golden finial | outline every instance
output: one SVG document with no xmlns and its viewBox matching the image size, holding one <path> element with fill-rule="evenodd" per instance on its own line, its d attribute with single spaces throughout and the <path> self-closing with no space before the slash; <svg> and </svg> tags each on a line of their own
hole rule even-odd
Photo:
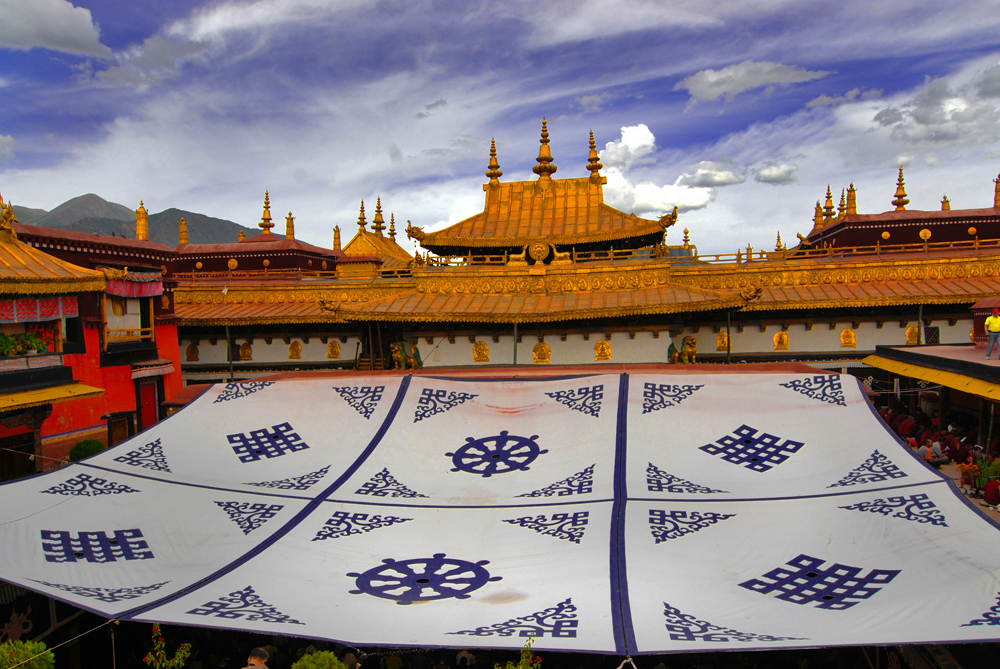
<svg viewBox="0 0 1000 669">
<path fill-rule="evenodd" d="M 294 240 L 294 218 L 290 210 L 287 215 L 285 220 L 286 226 L 285 236 L 286 240 Z"/>
<path fill-rule="evenodd" d="M 599 170 L 603 167 L 603 163 L 599 162 L 599 157 L 596 148 L 593 131 L 590 129 L 589 140 L 589 153 L 587 169 L 591 172 L 590 180 L 595 182 L 600 180 Z"/>
<path fill-rule="evenodd" d="M 998 175 L 998 179 L 994 179 L 995 189 L 994 208 L 1000 208 L 1000 175 Z"/>
<path fill-rule="evenodd" d="M 187 224 L 184 218 L 182 216 L 178 224 L 179 234 L 179 245 L 185 245 L 189 243 Z"/>
<path fill-rule="evenodd" d="M 682 239 L 684 249 L 690 249 L 689 229 L 685 228 L 683 232 L 683 241 Z"/>
<path fill-rule="evenodd" d="M 775 251 L 780 251 L 783 249 L 782 244 L 780 233 L 778 230 L 777 235 L 777 239 L 776 244 Z"/>
<path fill-rule="evenodd" d="M 11 202 L 5 203 L 0 195 L 0 241 L 11 241 L 17 239 L 17 235 L 13 228 L 13 223 L 18 222 L 13 212 L 13 206 Z"/>
<path fill-rule="evenodd" d="M 390 213 L 389 237 L 394 241 L 396 234 L 394 224 L 394 214 Z"/>
<path fill-rule="evenodd" d="M 830 223 L 833 219 L 834 206 L 833 205 L 831 187 L 828 185 L 823 215 L 824 223 Z"/>
<path fill-rule="evenodd" d="M 333 228 L 334 235 L 333 238 L 333 250 L 341 250 L 341 240 L 339 224 Z"/>
<path fill-rule="evenodd" d="M 238 234 L 238 242 L 244 242 L 246 238 L 245 232 L 241 229 Z"/>
<path fill-rule="evenodd" d="M 495 139 L 491 139 L 490 158 L 486 175 L 489 179 L 489 184 L 499 184 L 499 177 L 503 174 L 499 167 L 496 155 Z"/>
<path fill-rule="evenodd" d="M 847 215 L 857 215 L 856 190 L 852 181 L 847 191 L 846 212 Z"/>
<path fill-rule="evenodd" d="M 377 200 L 376 210 L 372 224 L 372 230 L 381 237 L 382 235 L 382 231 L 385 229 L 384 220 L 382 213 L 380 201 L 380 196 Z"/>
<path fill-rule="evenodd" d="M 905 207 L 909 202 L 906 196 L 903 172 L 903 167 L 900 167 L 897 182 L 896 196 L 895 197 L 891 204 L 895 206 L 895 211 L 905 211 Z"/>
<path fill-rule="evenodd" d="M 941 211 L 947 211 L 951 209 L 949 200 L 947 196 L 948 195 L 944 195 L 941 204 Z"/>
<path fill-rule="evenodd" d="M 140 204 L 136 212 L 136 230 L 135 232 L 137 240 L 148 240 L 148 215 L 146 210 L 143 205 L 143 201 L 141 199 Z"/>
<path fill-rule="evenodd" d="M 357 222 L 361 230 L 366 229 L 366 224 L 364 208 L 364 202 L 365 201 L 361 200 L 359 217 Z"/>
<path fill-rule="evenodd" d="M 843 188 L 842 191 L 841 198 L 838 207 L 838 220 L 844 218 L 846 211 L 846 192 Z"/>
<path fill-rule="evenodd" d="M 820 228 L 824 225 L 822 205 L 819 200 L 816 203 L 814 217 L 814 225 L 816 228 Z"/>
<path fill-rule="evenodd" d="M 549 146 L 549 135 L 547 129 L 547 122 L 543 118 L 539 154 L 536 160 L 538 164 L 533 167 L 533 172 L 539 176 L 539 181 L 551 180 L 551 175 L 557 171 L 557 166 L 552 162 L 553 160 Z"/>
<path fill-rule="evenodd" d="M 263 208 L 262 219 L 258 226 L 263 230 L 265 235 L 270 234 L 270 229 L 274 227 L 274 225 L 271 219 L 269 197 L 269 192 L 265 191 L 264 205 Z"/>
</svg>

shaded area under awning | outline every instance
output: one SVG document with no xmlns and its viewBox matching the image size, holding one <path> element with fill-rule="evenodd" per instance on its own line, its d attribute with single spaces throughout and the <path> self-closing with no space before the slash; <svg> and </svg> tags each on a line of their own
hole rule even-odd
<svg viewBox="0 0 1000 669">
<path fill-rule="evenodd" d="M 22 409 L 40 405 L 81 398 L 98 396 L 104 393 L 103 389 L 76 383 L 69 383 L 45 388 L 0 394 L 0 412 Z"/>
</svg>

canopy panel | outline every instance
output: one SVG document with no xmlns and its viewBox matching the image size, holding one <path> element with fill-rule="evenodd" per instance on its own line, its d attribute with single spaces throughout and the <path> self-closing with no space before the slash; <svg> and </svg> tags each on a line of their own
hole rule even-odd
<svg viewBox="0 0 1000 669">
<path fill-rule="evenodd" d="M 1000 533 L 943 478 L 912 455 L 883 425 L 856 383 L 834 375 L 758 374 L 594 374 L 564 378 L 501 380 L 415 376 L 382 376 L 248 382 L 214 386 L 178 413 L 130 440 L 80 463 L 0 487 L 0 578 L 110 617 L 329 639 L 357 645 L 518 648 L 533 634 L 538 648 L 626 654 L 997 639 L 1000 599 Z"/>
</svg>

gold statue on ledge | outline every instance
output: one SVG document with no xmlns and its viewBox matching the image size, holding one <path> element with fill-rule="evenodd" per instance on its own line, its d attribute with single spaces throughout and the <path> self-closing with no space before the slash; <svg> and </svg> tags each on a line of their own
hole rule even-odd
<svg viewBox="0 0 1000 669">
<path fill-rule="evenodd" d="M 685 336 L 682 341 L 681 349 L 677 349 L 675 345 L 671 343 L 668 350 L 668 361 L 672 364 L 695 364 L 697 352 L 697 339 L 692 336 Z"/>
</svg>

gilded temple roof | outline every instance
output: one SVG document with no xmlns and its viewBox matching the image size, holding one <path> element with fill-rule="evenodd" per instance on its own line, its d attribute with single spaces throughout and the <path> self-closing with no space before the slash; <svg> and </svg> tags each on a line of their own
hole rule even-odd
<svg viewBox="0 0 1000 669">
<path fill-rule="evenodd" d="M 382 259 L 382 267 L 388 269 L 409 265 L 415 259 L 395 241 L 395 229 L 394 216 L 390 216 L 389 232 L 388 236 L 383 236 L 382 232 L 385 228 L 379 197 L 377 202 L 375 215 L 372 222 L 373 232 L 367 229 L 364 213 L 364 205 L 362 201 L 358 223 L 359 228 L 354 236 L 342 249 L 343 253 L 348 256 L 374 256 Z"/>
</svg>

